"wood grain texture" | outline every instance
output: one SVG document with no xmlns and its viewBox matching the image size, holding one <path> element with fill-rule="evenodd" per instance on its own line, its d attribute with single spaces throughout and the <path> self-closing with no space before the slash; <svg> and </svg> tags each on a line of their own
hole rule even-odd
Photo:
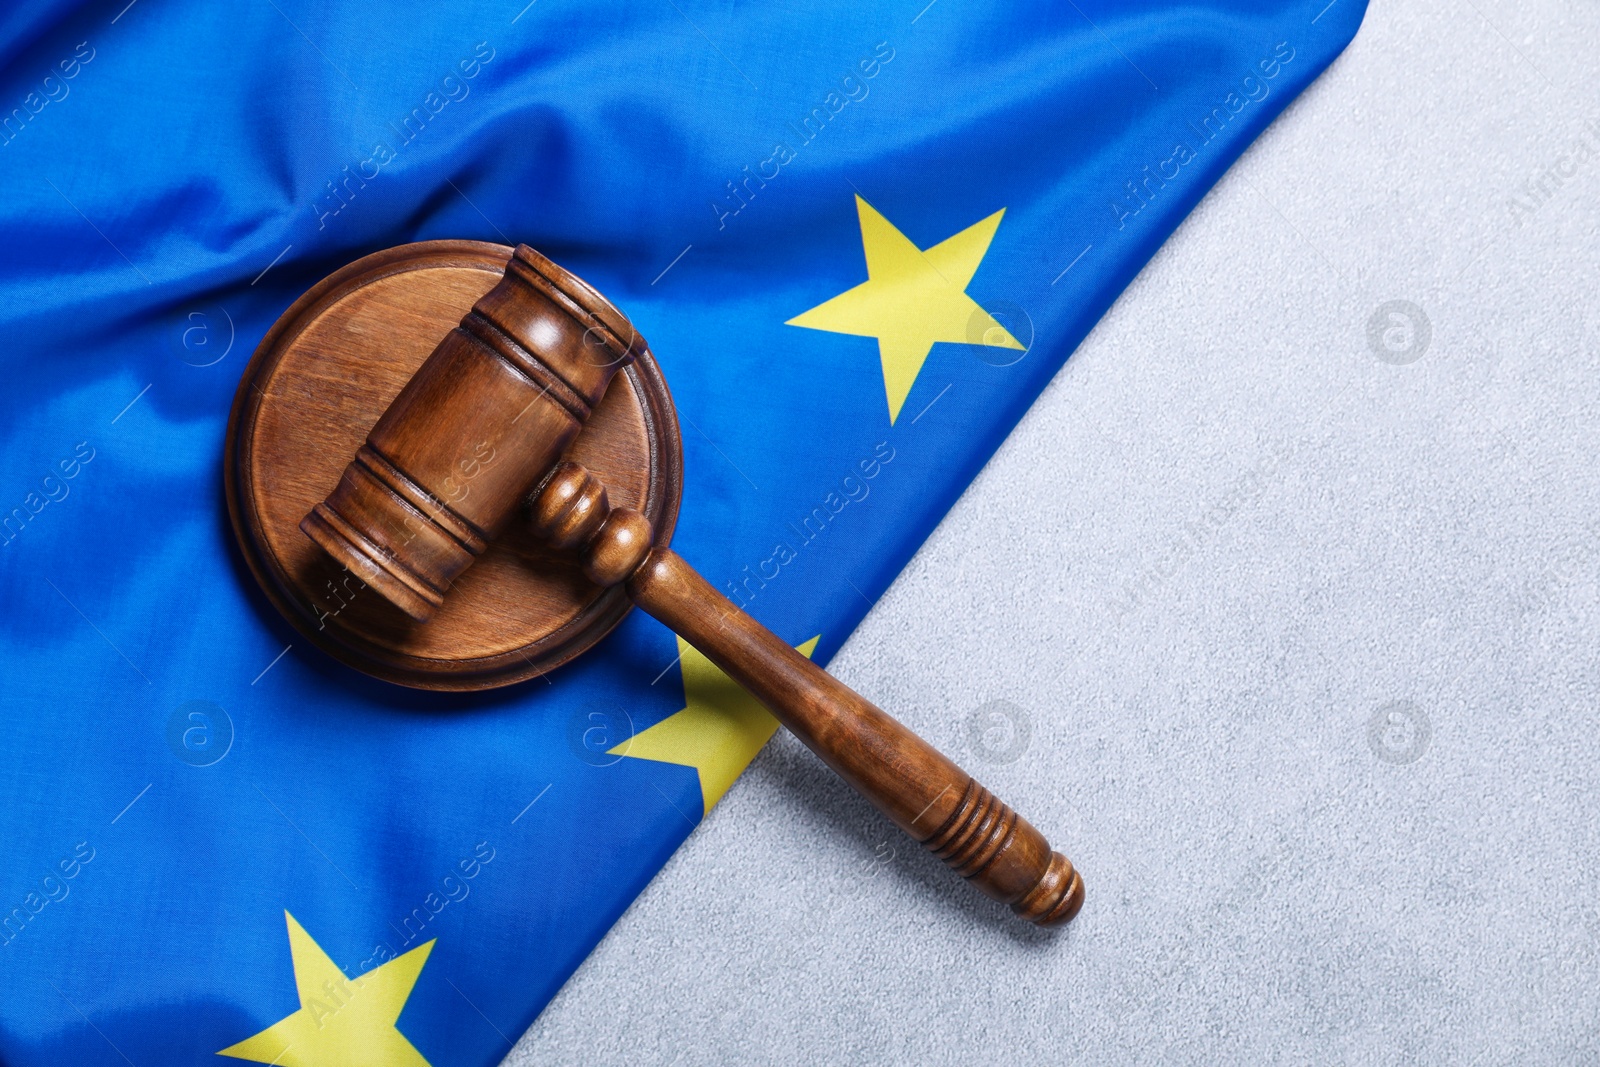
<svg viewBox="0 0 1600 1067">
<path fill-rule="evenodd" d="M 482 556 L 456 578 L 433 621 L 419 625 L 370 588 L 361 575 L 335 562 L 298 528 L 301 519 L 339 483 L 342 473 L 379 419 L 440 342 L 502 278 L 512 249 L 482 242 L 435 241 L 386 250 L 349 265 L 318 284 L 288 310 L 262 341 L 242 379 L 230 422 L 225 470 L 230 517 L 246 561 L 274 605 L 314 644 L 360 670 L 399 684 L 436 689 L 477 689 L 504 685 L 546 672 L 589 648 L 620 622 L 631 605 L 622 591 L 592 584 L 569 554 L 553 551 L 517 522 L 487 544 Z M 615 375 L 570 449 L 570 456 L 603 471 L 616 499 L 648 515 L 661 542 L 669 540 L 681 493 L 681 443 L 669 392 L 650 353 L 644 348 Z M 456 480 L 441 496 L 485 497 L 506 451 L 486 426 L 468 445 L 490 442 L 488 449 L 457 457 Z"/>
<path fill-rule="evenodd" d="M 278 606 L 319 644 L 371 674 L 412 685 L 471 689 L 525 678 L 576 655 L 614 626 L 630 599 L 698 648 L 888 817 L 969 881 L 1028 921 L 1051 927 L 1069 922 L 1083 904 L 1083 879 L 1042 835 L 948 758 L 740 611 L 667 547 L 681 485 L 678 435 L 669 397 L 646 347 L 619 311 L 575 277 L 531 250 L 443 242 L 382 252 L 328 278 L 298 302 L 265 339 L 242 384 L 230 433 L 229 508 L 250 565 Z M 360 586 L 332 613 L 315 598 L 354 576 Z"/>
</svg>

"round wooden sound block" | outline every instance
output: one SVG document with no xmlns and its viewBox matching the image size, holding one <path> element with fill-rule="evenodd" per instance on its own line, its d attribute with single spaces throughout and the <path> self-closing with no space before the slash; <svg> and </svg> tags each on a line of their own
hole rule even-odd
<svg viewBox="0 0 1600 1067">
<path fill-rule="evenodd" d="M 422 689 L 471 690 L 507 685 L 545 673 L 588 649 L 613 629 L 632 606 L 622 586 L 601 589 L 584 577 L 575 558 L 543 548 L 520 521 L 462 573 L 435 617 L 416 623 L 331 558 L 300 529 L 301 519 L 332 490 L 369 431 L 439 342 L 501 278 L 513 250 L 503 245 L 470 241 L 431 241 L 389 249 L 359 260 L 322 280 L 292 305 L 265 336 L 242 377 L 228 429 L 225 477 L 230 518 L 245 559 L 269 599 L 312 644 L 374 677 Z M 654 359 L 647 351 L 617 374 L 565 457 L 603 477 L 612 504 L 638 510 L 653 524 L 659 546 L 669 542 L 681 495 L 681 440 L 669 392 Z M 495 461 L 492 445 L 461 459 L 457 489 L 470 493 L 472 478 Z"/>
</svg>

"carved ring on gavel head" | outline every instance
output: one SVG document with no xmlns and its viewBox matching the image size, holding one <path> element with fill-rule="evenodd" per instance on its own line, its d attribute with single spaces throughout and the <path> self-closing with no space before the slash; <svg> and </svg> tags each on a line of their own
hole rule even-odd
<svg viewBox="0 0 1600 1067">
<path fill-rule="evenodd" d="M 990 896 L 1043 927 L 1067 923 L 1082 906 L 1083 882 L 1071 864 L 1033 827 L 947 758 L 736 608 L 668 547 L 681 485 L 676 418 L 651 352 L 618 309 L 588 285 L 532 250 L 465 242 L 429 242 L 370 256 L 323 281 L 292 307 L 262 342 L 241 384 L 230 425 L 226 474 L 229 509 L 245 560 L 271 601 L 314 643 L 369 674 L 426 689 L 474 689 L 506 684 L 549 670 L 599 641 L 634 602 L 705 654 L 895 823 Z"/>
</svg>

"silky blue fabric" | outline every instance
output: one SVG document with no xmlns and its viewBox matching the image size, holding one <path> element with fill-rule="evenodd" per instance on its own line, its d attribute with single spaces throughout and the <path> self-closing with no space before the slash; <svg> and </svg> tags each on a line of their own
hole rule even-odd
<svg viewBox="0 0 1600 1067">
<path fill-rule="evenodd" d="M 545 680 L 469 697 L 418 693 L 372 681 L 309 648 L 257 593 L 233 546 L 222 497 L 223 428 L 241 369 L 272 321 L 315 280 L 361 255 L 403 242 L 455 236 L 532 245 L 608 294 L 651 341 L 683 418 L 686 487 L 674 547 L 776 633 L 827 661 L 1100 315 L 1224 169 L 1356 33 L 1361 1 L 820 3 L 588 2 L 325 5 L 303 0 L 43 2 L 0 14 L 0 373 L 0 726 L 0 1060 L 7 1064 L 201 1064 L 299 1009 L 284 912 L 351 978 L 427 940 L 434 947 L 395 1025 L 429 1064 L 486 1064 L 498 1059 L 704 814 L 694 769 L 640 759 L 599 760 L 581 733 L 592 708 L 625 709 L 628 728 L 641 731 L 685 706 L 673 635 L 636 612 L 602 646 Z M 924 250 L 1004 207 L 1006 212 L 967 292 L 1027 350 L 935 344 L 892 423 L 875 341 L 784 324 L 866 279 L 857 195 Z M 796 525 L 822 505 L 826 531 L 805 537 Z"/>
</svg>

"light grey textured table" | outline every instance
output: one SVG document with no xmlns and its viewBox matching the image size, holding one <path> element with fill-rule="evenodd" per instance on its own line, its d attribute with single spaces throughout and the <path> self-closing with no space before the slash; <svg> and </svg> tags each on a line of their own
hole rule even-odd
<svg viewBox="0 0 1600 1067">
<path fill-rule="evenodd" d="M 1376 1 L 1347 54 L 1267 131 L 1125 293 L 838 657 L 831 670 L 963 762 L 1039 826 L 1086 872 L 1088 906 L 1064 936 L 1041 935 L 1006 917 L 897 834 L 788 735 L 780 735 L 613 930 L 510 1055 L 506 1064 L 1074 1062 L 1573 1064 L 1600 1061 L 1600 263 L 1600 61 L 1600 10 L 1593 2 Z M 1425 348 L 1396 321 L 1375 355 L 1368 320 L 1389 300 L 1412 301 L 1430 324 Z M 973 741 L 971 713 L 1001 699 L 1027 720 L 1026 741 L 997 719 Z"/>
</svg>

